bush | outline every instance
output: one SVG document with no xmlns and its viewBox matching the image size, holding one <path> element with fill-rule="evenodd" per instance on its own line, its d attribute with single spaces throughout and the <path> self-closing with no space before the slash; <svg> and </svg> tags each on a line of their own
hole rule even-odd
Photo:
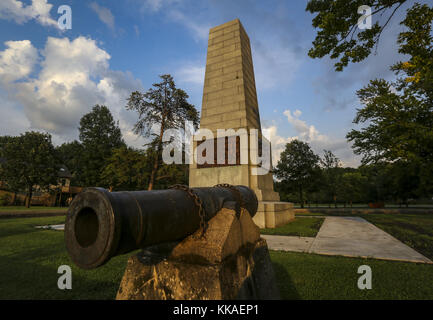
<svg viewBox="0 0 433 320">
<path fill-rule="evenodd" d="M 0 206 L 5 206 L 10 204 L 11 200 L 11 198 L 9 194 L 5 193 L 0 195 Z"/>
</svg>

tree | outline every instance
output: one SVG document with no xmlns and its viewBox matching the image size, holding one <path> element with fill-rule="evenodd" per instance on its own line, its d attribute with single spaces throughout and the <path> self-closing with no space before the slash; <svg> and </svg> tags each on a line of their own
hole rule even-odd
<svg viewBox="0 0 433 320">
<path fill-rule="evenodd" d="M 397 11 L 408 0 L 310 0 L 307 5 L 306 10 L 313 14 L 317 14 L 312 21 L 312 26 L 318 29 L 313 45 L 309 52 L 309 56 L 313 58 L 321 58 L 328 55 L 333 59 L 340 59 L 335 65 L 336 71 L 342 71 L 347 66 L 349 62 L 360 62 L 369 56 L 375 47 L 377 48 L 381 36 L 384 30 Z M 358 20 L 361 16 L 358 12 L 358 8 L 362 5 L 366 5 L 371 7 L 372 21 L 375 21 L 371 29 L 363 29 L 358 28 Z M 413 23 L 417 23 L 418 19 L 414 16 L 405 16 L 410 19 Z M 419 6 L 416 2 L 411 9 Z"/>
<path fill-rule="evenodd" d="M 103 170 L 101 177 L 105 185 L 109 186 L 110 190 L 116 189 L 119 190 L 138 190 L 142 188 L 142 186 L 146 184 L 149 179 L 149 174 L 151 166 L 150 160 L 143 151 L 136 150 L 129 147 L 123 146 L 113 150 L 112 156 L 108 159 L 107 164 Z"/>
<path fill-rule="evenodd" d="M 68 143 L 64 143 L 56 148 L 56 152 L 60 163 L 64 165 L 68 168 L 72 175 L 71 183 L 79 186 L 84 185 L 83 172 L 83 162 L 82 158 L 84 153 L 84 147 L 80 142 L 76 140 Z"/>
<path fill-rule="evenodd" d="M 354 202 L 359 203 L 369 201 L 365 199 L 365 194 L 367 190 L 367 186 L 368 182 L 366 177 L 361 174 L 358 169 L 357 171 L 343 173 L 339 185 L 338 192 L 340 196 L 345 202 L 349 202 L 350 208 Z"/>
<path fill-rule="evenodd" d="M 286 144 L 285 150 L 281 154 L 278 163 L 274 172 L 276 177 L 282 181 L 280 185 L 287 191 L 296 190 L 299 195 L 299 200 L 302 208 L 304 205 L 304 198 L 303 194 L 308 185 L 314 182 L 317 177 L 318 171 L 319 157 L 313 152 L 307 143 L 298 140 L 294 140 L 291 142 Z"/>
<path fill-rule="evenodd" d="M 111 113 L 106 106 L 98 105 L 94 105 L 92 111 L 82 117 L 80 121 L 79 134 L 79 138 L 83 146 L 82 161 L 82 167 L 81 179 L 85 186 L 103 186 L 103 182 L 101 178 L 101 174 L 107 160 L 111 157 L 113 149 L 121 147 L 125 145 L 118 122 L 115 122 Z"/>
<path fill-rule="evenodd" d="M 1 169 L 3 178 L 9 184 L 16 186 L 21 186 L 26 189 L 27 193 L 26 202 L 26 207 L 30 207 L 33 191 L 36 186 L 42 189 L 48 189 L 51 184 L 56 184 L 57 180 L 59 167 L 56 159 L 54 147 L 51 141 L 51 135 L 46 133 L 42 133 L 31 131 L 11 139 L 2 147 L 5 160 L 1 165 Z"/>
<path fill-rule="evenodd" d="M 153 84 L 154 88 L 150 88 L 145 94 L 137 91 L 132 93 L 128 100 L 127 109 L 136 111 L 139 118 L 134 127 L 135 134 L 141 134 L 147 138 L 151 137 L 152 141 L 149 145 L 155 151 L 151 173 L 148 186 L 148 190 L 153 190 L 158 171 L 161 163 L 164 132 L 169 129 L 179 129 L 183 127 L 185 121 L 191 121 L 197 128 L 199 119 L 199 114 L 195 107 L 187 101 L 189 97 L 186 92 L 180 89 L 176 88 L 175 83 L 171 75 L 161 75 L 162 82 Z M 151 129 L 154 124 L 159 127 L 159 133 L 152 133 Z"/>
<path fill-rule="evenodd" d="M 324 185 L 328 192 L 328 201 L 332 199 L 334 202 L 335 207 L 337 207 L 337 191 L 339 184 L 341 181 L 341 171 L 339 170 L 341 167 L 341 162 L 332 152 L 328 150 L 324 150 L 324 155 L 322 159 L 319 159 L 323 169 Z"/>
<path fill-rule="evenodd" d="M 16 198 L 16 194 L 23 189 L 23 185 L 21 177 L 11 174 L 11 170 L 16 168 L 9 168 L 5 172 L 6 156 L 6 152 L 5 148 L 7 143 L 12 143 L 16 137 L 8 136 L 1 136 L 0 139 L 0 180 L 2 187 L 6 187 L 10 191 L 14 193 L 13 202 L 15 202 Z"/>
<path fill-rule="evenodd" d="M 359 130 L 353 129 L 347 135 L 348 140 L 353 142 L 354 153 L 363 155 L 362 162 L 367 164 L 383 160 L 390 161 L 398 159 L 433 161 L 433 133 L 431 129 L 433 125 L 433 105 L 429 106 L 427 102 L 418 100 L 415 96 L 393 92 L 391 84 L 382 79 L 371 81 L 369 85 L 357 92 L 359 98 L 364 104 L 364 108 L 357 110 L 357 114 L 354 120 L 356 124 L 368 123 L 368 125 Z"/>
<path fill-rule="evenodd" d="M 367 185 L 365 199 L 366 202 L 372 202 L 376 203 L 385 201 L 388 195 L 390 190 L 389 180 L 387 176 L 386 171 L 388 163 L 384 162 L 380 162 L 368 165 L 363 165 L 359 167 L 359 171 L 361 175 L 367 178 Z"/>
<path fill-rule="evenodd" d="M 370 84 L 356 93 L 364 107 L 357 110 L 357 114 L 354 120 L 355 124 L 366 124 L 361 130 L 351 130 L 347 135 L 348 140 L 353 142 L 353 147 L 356 154 L 363 154 L 363 164 L 376 163 L 382 161 L 392 162 L 397 161 L 415 162 L 421 164 L 422 179 L 421 183 L 427 193 L 433 191 L 433 186 L 429 182 L 433 177 L 433 116 L 433 59 L 432 32 L 433 10 L 426 5 L 415 4 L 408 12 L 406 18 L 402 23 L 406 28 L 405 32 L 400 33 L 398 40 L 400 45 L 399 52 L 408 56 L 408 61 L 397 63 L 390 68 L 396 73 L 397 79 L 393 82 L 377 79 L 370 81 Z"/>
<path fill-rule="evenodd" d="M 397 161 L 389 164 L 386 170 L 386 175 L 389 181 L 388 183 L 389 187 L 389 196 L 395 201 L 401 204 L 406 204 L 408 207 L 408 200 L 419 197 L 420 195 L 419 189 L 420 183 L 421 178 L 419 170 L 419 164 L 412 162 L 401 161 Z"/>
</svg>

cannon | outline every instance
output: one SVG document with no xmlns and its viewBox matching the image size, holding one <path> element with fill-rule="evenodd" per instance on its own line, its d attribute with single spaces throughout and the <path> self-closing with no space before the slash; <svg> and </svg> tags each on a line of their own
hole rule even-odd
<svg viewBox="0 0 433 320">
<path fill-rule="evenodd" d="M 205 228 L 207 222 L 223 208 L 230 208 L 238 211 L 244 207 L 252 218 L 257 212 L 258 202 L 254 191 L 244 186 L 219 185 L 214 187 L 192 188 L 181 186 L 165 190 L 111 192 L 102 188 L 87 188 L 75 197 L 68 210 L 65 226 L 65 238 L 66 248 L 73 262 L 81 268 L 86 269 L 92 269 L 100 266 L 109 261 L 112 257 L 139 249 L 168 242 L 178 241 L 197 231 L 200 227 Z"/>
</svg>

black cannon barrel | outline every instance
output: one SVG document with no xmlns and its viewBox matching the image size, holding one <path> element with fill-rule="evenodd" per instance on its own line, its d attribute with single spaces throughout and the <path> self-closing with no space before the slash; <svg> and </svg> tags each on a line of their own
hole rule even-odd
<svg viewBox="0 0 433 320">
<path fill-rule="evenodd" d="M 182 239 L 199 229 L 201 220 L 198 208 L 192 196 L 185 190 L 176 189 L 145 191 L 134 191 L 112 192 L 102 188 L 87 188 L 75 197 L 68 210 L 65 227 L 65 239 L 67 251 L 75 264 L 84 269 L 91 269 L 102 265 L 114 256 L 149 246 Z M 211 219 L 222 207 L 232 207 L 234 203 L 243 206 L 253 218 L 257 210 L 258 202 L 254 191 L 244 186 L 234 186 L 230 188 L 222 187 L 191 188 L 191 190 L 201 199 L 207 220 Z"/>
</svg>

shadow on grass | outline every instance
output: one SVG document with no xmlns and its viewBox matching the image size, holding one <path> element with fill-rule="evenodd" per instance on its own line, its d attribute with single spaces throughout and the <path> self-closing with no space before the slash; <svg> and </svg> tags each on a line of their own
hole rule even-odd
<svg viewBox="0 0 433 320">
<path fill-rule="evenodd" d="M 59 224 L 64 223 L 64 217 L 59 218 L 57 217 L 51 217 L 47 218 L 30 218 L 8 219 L 3 219 L 5 220 L 0 219 L 0 238 L 10 237 L 22 235 L 26 235 L 31 233 L 35 233 L 41 231 L 41 229 L 37 229 L 36 226 L 50 224 Z"/>
<path fill-rule="evenodd" d="M 277 285 L 280 291 L 281 299 L 286 300 L 300 300 L 301 298 L 293 282 L 291 277 L 284 266 L 281 264 L 276 262 L 272 262 L 273 267 L 274 271 L 276 277 Z"/>
<path fill-rule="evenodd" d="M 0 272 L 2 279 L 0 287 L 0 299 L 57 299 L 61 300 L 78 299 L 114 299 L 120 282 L 120 277 L 115 277 L 112 279 L 100 279 L 95 272 L 79 270 L 71 263 L 67 257 L 58 256 L 46 261 L 33 261 L 25 262 L 21 259 L 17 259 L 5 257 L 1 257 Z M 59 265 L 69 265 L 72 270 L 72 290 L 63 290 L 59 289 L 57 283 L 59 278 L 62 274 L 57 273 Z M 123 269 L 119 274 L 123 274 Z"/>
</svg>

